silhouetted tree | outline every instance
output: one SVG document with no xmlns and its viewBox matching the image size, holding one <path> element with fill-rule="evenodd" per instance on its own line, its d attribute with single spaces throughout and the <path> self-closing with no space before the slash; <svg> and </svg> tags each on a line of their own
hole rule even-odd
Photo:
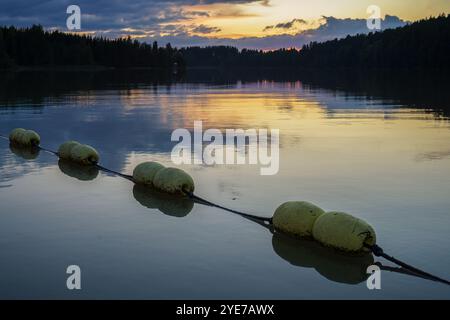
<svg viewBox="0 0 450 320">
<path fill-rule="evenodd" d="M 313 42 L 303 46 L 301 50 L 291 49 L 280 49 L 272 51 L 267 51 L 243 49 L 240 51 L 236 48 L 227 46 L 199 47 L 180 48 L 180 53 L 184 56 L 187 66 L 194 67 L 288 67 L 344 67 L 391 68 L 432 67 L 437 68 L 450 67 L 450 15 L 442 15 L 437 17 L 423 20 L 395 29 L 390 29 L 380 32 L 350 36 L 321 43 Z"/>
<path fill-rule="evenodd" d="M 150 67 L 167 69 L 172 67 L 176 61 L 181 67 L 185 63 L 180 63 L 182 58 L 176 49 L 172 48 L 169 43 L 165 48 L 159 48 L 155 41 L 152 46 L 130 38 L 108 39 L 84 35 L 68 34 L 57 31 L 51 32 L 46 31 L 40 26 L 33 25 L 29 28 L 0 27 L 0 68 L 15 66 L 39 66 L 54 65 L 58 66 L 79 65 L 98 65 L 110 67 Z"/>
</svg>

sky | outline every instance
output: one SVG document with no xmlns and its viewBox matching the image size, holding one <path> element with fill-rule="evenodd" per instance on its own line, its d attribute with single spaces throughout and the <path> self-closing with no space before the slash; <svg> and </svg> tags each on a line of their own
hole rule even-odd
<svg viewBox="0 0 450 320">
<path fill-rule="evenodd" d="M 147 42 L 158 41 L 161 45 L 169 42 L 174 46 L 234 45 L 240 48 L 274 49 L 282 47 L 299 47 L 311 41 L 321 41 L 343 37 L 348 34 L 365 33 L 371 31 L 367 28 L 366 20 L 369 16 L 366 9 L 371 5 L 376 5 L 380 8 L 382 29 L 397 27 L 416 20 L 443 13 L 450 14 L 450 1 L 446 0 L 233 0 L 138 0 L 132 1 L 116 0 L 0 0 L 0 25 L 30 26 L 34 24 L 39 24 L 50 30 L 66 31 L 67 7 L 73 3 L 81 8 L 81 30 L 76 32 L 105 36 L 112 38 L 127 36 Z"/>
</svg>

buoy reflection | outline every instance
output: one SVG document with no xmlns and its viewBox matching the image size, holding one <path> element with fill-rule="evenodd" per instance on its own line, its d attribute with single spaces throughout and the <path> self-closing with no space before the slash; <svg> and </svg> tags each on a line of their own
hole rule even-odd
<svg viewBox="0 0 450 320">
<path fill-rule="evenodd" d="M 351 284 L 357 284 L 366 280 L 369 276 L 366 272 L 368 266 L 374 264 L 374 258 L 371 253 L 351 254 L 343 253 L 331 248 L 326 247 L 313 240 L 299 239 L 295 239 L 275 231 L 272 238 L 272 246 L 275 253 L 283 259 L 293 265 L 306 268 L 313 268 L 324 277 L 335 282 Z"/>
<path fill-rule="evenodd" d="M 64 174 L 82 181 L 87 181 L 94 180 L 98 176 L 99 170 L 96 166 L 88 166 L 65 160 L 60 159 L 58 162 L 58 165 L 60 169 Z"/>
<path fill-rule="evenodd" d="M 193 200 L 187 197 L 182 197 L 161 192 L 158 191 L 153 188 L 143 185 L 135 184 L 133 188 L 133 195 L 136 200 L 143 206 L 152 209 L 157 209 L 163 213 L 170 216 L 179 217 L 183 217 L 187 215 L 192 211 L 194 204 Z"/>
<path fill-rule="evenodd" d="M 9 146 L 11 151 L 12 152 L 16 155 L 26 160 L 32 160 L 36 159 L 39 155 L 40 151 L 39 147 L 35 146 L 23 146 L 16 144 L 12 143 L 11 142 Z"/>
</svg>

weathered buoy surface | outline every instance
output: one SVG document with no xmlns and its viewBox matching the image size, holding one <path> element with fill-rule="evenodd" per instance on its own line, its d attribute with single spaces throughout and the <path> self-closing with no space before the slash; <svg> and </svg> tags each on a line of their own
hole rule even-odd
<svg viewBox="0 0 450 320">
<path fill-rule="evenodd" d="M 313 238 L 327 246 L 333 247 L 341 250 L 354 252 L 359 251 L 368 251 L 363 245 L 374 245 L 376 242 L 376 235 L 374 229 L 369 224 L 364 221 L 349 214 L 341 212 L 327 212 L 319 217 L 315 222 L 313 228 Z"/>
<path fill-rule="evenodd" d="M 76 162 L 85 165 L 91 165 L 97 163 L 99 160 L 99 156 L 96 150 L 92 147 L 88 145 L 87 145 L 82 144 L 74 146 L 71 150 L 71 159 Z"/>
<path fill-rule="evenodd" d="M 289 201 L 280 205 L 276 210 L 273 216 L 273 224 L 275 228 L 285 233 L 300 237 L 311 237 L 313 226 L 317 218 L 326 212 L 322 209 L 309 202 L 303 201 Z"/>
<path fill-rule="evenodd" d="M 172 193 L 177 193 L 184 194 L 187 192 L 193 192 L 195 188 L 194 182 L 191 176 L 182 170 L 177 168 L 165 168 L 158 171 L 153 179 L 153 183 L 155 187 L 165 192 Z"/>
<path fill-rule="evenodd" d="M 67 141 L 60 145 L 57 153 L 60 159 L 68 160 L 76 162 L 83 165 L 91 165 L 96 164 L 99 160 L 99 155 L 97 151 L 92 147 L 88 145 L 82 144 L 76 141 Z"/>
<path fill-rule="evenodd" d="M 73 147 L 80 145 L 80 143 L 76 141 L 67 141 L 60 145 L 58 149 L 58 154 L 59 158 L 69 160 L 71 159 L 71 151 Z"/>
<path fill-rule="evenodd" d="M 17 128 L 12 130 L 9 136 L 9 139 L 11 143 L 19 145 L 28 146 L 38 146 L 40 143 L 40 137 L 36 132 L 32 130 L 28 130 L 21 128 Z"/>
<path fill-rule="evenodd" d="M 153 181 L 155 176 L 157 172 L 165 168 L 162 164 L 155 162 L 149 161 L 151 162 L 147 162 L 141 163 L 134 168 L 133 173 L 133 180 L 135 183 L 149 185 L 153 185 Z"/>
</svg>

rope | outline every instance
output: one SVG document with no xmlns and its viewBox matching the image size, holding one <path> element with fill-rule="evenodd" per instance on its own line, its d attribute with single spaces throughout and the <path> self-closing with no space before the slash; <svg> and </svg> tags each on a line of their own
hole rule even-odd
<svg viewBox="0 0 450 320">
<path fill-rule="evenodd" d="M 373 254 L 378 257 L 382 257 L 404 268 L 406 271 L 422 277 L 428 279 L 450 285 L 450 282 L 446 280 L 436 276 L 414 267 L 384 253 L 383 249 L 377 245 L 370 246 L 365 244 L 366 248 L 370 249 Z M 261 225 L 271 227 L 273 222 L 271 218 L 257 216 L 232 209 L 214 203 L 200 197 L 190 192 L 184 192 L 193 200 L 199 203 L 224 210 L 236 214 L 253 221 Z M 111 173 L 131 181 L 134 182 L 133 177 L 104 167 L 97 163 L 91 163 L 97 168 L 102 171 Z M 59 157 L 58 153 L 54 151 L 38 145 L 34 145 L 41 150 Z M 0 138 L 10 141 L 8 137 L 0 135 Z"/>
<path fill-rule="evenodd" d="M 390 261 L 402 267 L 407 270 L 435 281 L 450 285 L 450 282 L 446 280 L 426 272 L 410 265 L 384 253 L 383 249 L 377 245 L 370 246 L 366 245 L 365 246 L 365 247 L 371 250 L 374 255 L 378 257 L 382 257 L 389 261 Z"/>
<path fill-rule="evenodd" d="M 209 201 L 202 198 L 189 192 L 186 192 L 191 199 L 196 200 L 199 202 L 209 206 L 219 208 L 226 211 L 237 214 L 250 219 L 253 220 L 261 221 L 267 224 L 272 224 L 272 218 L 263 217 L 257 216 L 239 211 L 222 206 Z"/>
<path fill-rule="evenodd" d="M 119 172 L 106 168 L 102 166 L 97 163 L 93 163 L 94 166 L 100 170 L 111 173 L 126 179 L 132 181 L 133 181 L 133 177 L 130 175 L 123 174 Z"/>
</svg>

